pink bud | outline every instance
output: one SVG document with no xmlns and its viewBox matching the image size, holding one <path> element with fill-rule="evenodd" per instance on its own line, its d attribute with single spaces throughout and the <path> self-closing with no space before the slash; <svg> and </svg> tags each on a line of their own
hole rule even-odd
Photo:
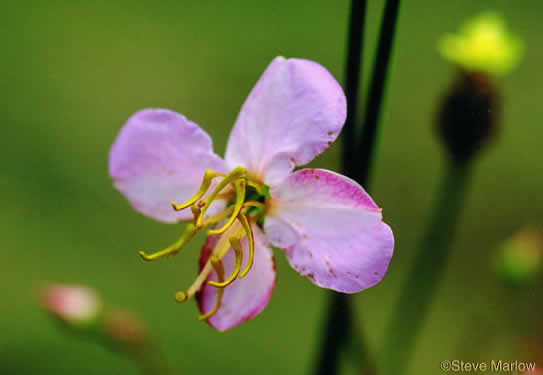
<svg viewBox="0 0 543 375">
<path fill-rule="evenodd" d="M 101 309 L 101 302 L 95 292 L 89 288 L 83 286 L 73 285 L 52 284 L 48 286 L 42 291 L 41 300 L 42 306 L 48 311 L 66 323 L 77 324 L 89 322 L 96 319 Z"/>
</svg>

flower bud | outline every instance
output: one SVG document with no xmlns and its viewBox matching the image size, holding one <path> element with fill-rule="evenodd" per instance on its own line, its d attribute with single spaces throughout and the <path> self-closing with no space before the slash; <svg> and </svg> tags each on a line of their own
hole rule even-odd
<svg viewBox="0 0 543 375">
<path fill-rule="evenodd" d="M 517 36 L 507 30 L 504 19 L 498 12 L 487 11 L 467 21 L 457 34 L 445 34 L 439 42 L 438 49 L 441 55 L 464 70 L 472 72 L 479 72 L 491 75 L 503 75 L 511 71 L 519 62 L 523 53 L 523 43 Z"/>
<path fill-rule="evenodd" d="M 453 161 L 463 163 L 471 160 L 488 142 L 496 132 L 501 109 L 500 96 L 493 83 L 494 76 L 507 74 L 517 65 L 523 54 L 523 43 L 517 36 L 507 30 L 503 17 L 495 12 L 487 11 L 466 22 L 457 34 L 446 34 L 439 41 L 438 50 L 445 59 L 455 64 L 460 69 L 460 74 L 456 82 L 445 96 L 438 115 L 438 132 Z"/>
<path fill-rule="evenodd" d="M 501 110 L 501 102 L 500 97 L 489 76 L 481 73 L 461 71 L 457 80 L 445 97 L 438 113 L 437 126 L 438 134 L 443 144 L 455 162 L 464 162 L 469 161 L 491 140 L 497 131 L 497 126 Z"/>
<path fill-rule="evenodd" d="M 498 255 L 495 265 L 497 275 L 505 281 L 516 285 L 533 280 L 540 271 L 543 263 L 543 239 L 541 233 L 533 230 L 525 230 L 515 234 L 504 243 Z"/>
<path fill-rule="evenodd" d="M 97 319 L 102 309 L 102 305 L 100 300 L 94 291 L 84 286 L 72 285 L 58 285 L 54 284 L 48 286 L 42 291 L 41 298 L 41 303 L 45 310 L 52 314 L 65 323 L 75 326 L 93 322 Z"/>
</svg>

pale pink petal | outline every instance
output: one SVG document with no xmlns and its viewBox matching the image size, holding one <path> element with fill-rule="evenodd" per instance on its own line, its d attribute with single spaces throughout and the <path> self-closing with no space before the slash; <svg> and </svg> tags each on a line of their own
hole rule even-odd
<svg viewBox="0 0 543 375">
<path fill-rule="evenodd" d="M 50 284 L 42 292 L 41 301 L 44 308 L 62 320 L 67 322 L 76 323 L 88 322 L 96 318 L 100 313 L 102 306 L 101 300 L 93 290 L 87 287 L 78 285 L 72 285 Z"/>
<path fill-rule="evenodd" d="M 285 250 L 291 266 L 319 286 L 347 293 L 354 293 L 372 286 L 379 282 L 385 274 L 393 252 L 394 240 L 391 229 L 382 220 L 381 211 L 360 185 L 348 178 L 330 171 L 317 169 L 303 169 L 292 174 L 278 186 L 272 187 L 272 206 L 264 225 L 265 232 L 272 244 Z"/>
<path fill-rule="evenodd" d="M 276 274 L 273 254 L 266 238 L 260 229 L 253 223 L 254 247 L 254 262 L 250 270 L 242 280 L 238 278 L 225 288 L 221 305 L 217 313 L 207 320 L 210 325 L 220 331 L 224 331 L 256 316 L 265 308 L 271 296 L 275 283 Z M 205 284 L 198 295 L 198 302 L 201 313 L 205 313 L 213 309 L 215 305 L 217 288 Z M 209 256 L 219 236 L 210 237 L 202 249 L 200 264 L 201 268 Z M 222 260 L 227 278 L 233 270 L 235 257 L 232 248 Z M 241 241 L 244 252 L 242 264 L 243 271 L 248 259 L 248 243 L 246 238 Z M 208 279 L 217 281 L 216 275 L 213 270 Z"/>
<path fill-rule="evenodd" d="M 110 151 L 109 158 L 109 172 L 115 186 L 130 202 L 136 210 L 157 220 L 172 223 L 193 218 L 189 209 L 175 213 L 170 203 L 174 201 L 181 203 L 192 197 L 201 185 L 203 176 L 206 169 L 222 172 L 227 171 L 224 161 L 213 152 L 211 139 L 206 132 L 182 115 L 172 111 L 163 109 L 144 109 L 132 115 L 120 131 Z"/>
<path fill-rule="evenodd" d="M 241 109 L 229 139 L 225 158 L 230 168 L 240 165 L 244 166 L 256 177 L 271 185 L 283 179 L 297 166 L 306 164 L 323 151 L 335 140 L 344 123 L 346 114 L 346 101 L 341 87 L 324 67 L 314 62 L 300 59 L 287 59 L 277 56 L 267 68 L 249 95 Z"/>
</svg>

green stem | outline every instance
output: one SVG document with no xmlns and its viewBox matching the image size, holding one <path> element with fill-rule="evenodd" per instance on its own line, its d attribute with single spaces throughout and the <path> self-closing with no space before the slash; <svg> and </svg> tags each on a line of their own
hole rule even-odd
<svg viewBox="0 0 543 375">
<path fill-rule="evenodd" d="M 327 317 L 325 325 L 324 335 L 321 342 L 321 349 L 316 362 L 317 366 L 313 373 L 320 375 L 332 375 L 336 374 L 339 366 L 339 354 L 344 344 L 348 341 L 347 338 L 350 334 L 351 307 L 348 300 L 347 295 L 333 292 L 330 293 L 328 306 Z"/>
<path fill-rule="evenodd" d="M 383 365 L 383 375 L 400 375 L 406 371 L 409 359 L 414 348 L 417 335 L 421 328 L 424 321 L 439 281 L 444 273 L 450 245 L 452 241 L 460 212 L 466 194 L 470 171 L 469 163 L 450 162 L 445 176 L 440 187 L 437 204 L 427 232 L 422 240 L 419 252 L 400 293 L 400 298 L 393 313 L 391 323 L 386 332 Z"/>
<path fill-rule="evenodd" d="M 366 7 L 367 0 L 352 0 L 351 9 L 346 76 L 346 94 L 348 106 L 347 118 L 343 132 L 344 145 L 343 160 L 343 168 L 346 175 L 353 178 L 367 188 L 370 167 L 373 157 L 379 114 L 382 106 L 384 91 L 395 33 L 399 9 L 400 0 L 387 0 L 380 32 L 377 53 L 369 93 L 363 130 L 360 142 L 356 142 L 355 122 L 360 82 L 360 71 L 363 35 Z M 353 325 L 353 314 L 348 295 L 332 292 L 331 291 L 321 348 L 318 354 L 317 367 L 314 373 L 321 375 L 332 375 L 337 374 L 340 350 L 347 348 L 347 344 L 356 342 L 359 348 L 358 353 L 360 357 L 361 370 L 366 374 L 371 374 L 375 372 L 375 368 L 371 359 L 367 346 L 361 333 L 354 332 Z"/>
<path fill-rule="evenodd" d="M 351 7 L 346 65 L 345 89 L 348 106 L 347 118 L 343 131 L 343 166 L 347 175 L 353 175 L 355 159 L 354 155 L 356 144 L 354 140 L 357 103 L 358 99 L 364 26 L 367 0 L 352 0 Z M 345 346 L 351 334 L 351 323 L 352 315 L 350 303 L 347 295 L 333 292 L 329 296 L 328 309 L 326 315 L 321 342 L 313 373 L 319 375 L 336 375 L 339 365 L 339 355 L 341 350 L 346 348 Z"/>
<path fill-rule="evenodd" d="M 366 106 L 361 137 L 357 149 L 357 163 L 353 178 L 367 189 L 373 155 L 375 151 L 378 125 L 383 105 L 387 80 L 395 37 L 395 32 L 399 14 L 401 0 L 387 0 L 384 11 L 383 18 L 380 30 L 377 51 L 373 67 Z"/>
<path fill-rule="evenodd" d="M 364 27 L 367 4 L 367 0 L 353 0 L 351 6 L 351 13 L 349 29 L 345 82 L 345 92 L 348 108 L 346 120 L 342 130 L 343 148 L 343 169 L 345 174 L 349 176 L 353 175 L 356 168 L 356 155 L 357 147 L 355 126 L 357 118 L 358 101 L 361 82 L 360 75 L 362 68 L 362 64 Z"/>
</svg>

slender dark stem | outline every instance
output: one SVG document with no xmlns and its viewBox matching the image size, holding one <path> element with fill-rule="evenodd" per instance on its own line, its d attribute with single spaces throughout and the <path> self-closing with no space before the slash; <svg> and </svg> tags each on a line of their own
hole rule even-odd
<svg viewBox="0 0 543 375">
<path fill-rule="evenodd" d="M 380 31 L 376 57 L 374 62 L 373 71 L 369 87 L 367 103 L 365 109 L 365 114 L 360 142 L 356 151 L 357 157 L 357 165 L 355 170 L 354 179 L 358 181 L 361 185 L 367 188 L 371 165 L 371 161 L 374 151 L 377 133 L 377 128 L 382 107 L 388 73 L 394 40 L 400 5 L 401 0 L 387 0 L 384 11 L 383 19 Z"/>
<path fill-rule="evenodd" d="M 345 92 L 348 106 L 347 117 L 342 131 L 343 139 L 343 165 L 344 173 L 349 176 L 353 176 L 356 160 L 356 133 L 355 126 L 357 118 L 357 114 L 360 82 L 360 75 L 362 68 L 361 64 L 363 52 L 363 41 L 365 17 L 367 5 L 367 0 L 353 0 L 351 6 L 351 11 L 349 28 L 345 83 Z"/>
<path fill-rule="evenodd" d="M 439 191 L 437 204 L 429 225 L 428 231 L 422 240 L 419 252 L 403 286 L 398 303 L 393 313 L 391 324 L 386 331 L 383 366 L 383 375 L 400 375 L 406 371 L 408 362 L 415 344 L 416 336 L 421 328 L 440 278 L 443 274 L 449 253 L 448 248 L 453 238 L 459 215 L 465 196 L 469 179 L 469 163 L 450 162 Z"/>
<path fill-rule="evenodd" d="M 367 0 L 352 0 L 348 36 L 348 42 L 346 66 L 345 89 L 348 105 L 347 118 L 343 130 L 344 149 L 343 158 L 343 167 L 346 174 L 352 176 L 355 162 L 355 132 L 356 112 L 358 99 L 364 26 Z M 320 375 L 333 375 L 337 373 L 339 361 L 339 354 L 350 339 L 352 313 L 348 295 L 332 292 L 329 297 L 327 316 L 324 326 L 324 331 L 313 373 Z"/>
<path fill-rule="evenodd" d="M 314 373 L 320 375 L 333 375 L 337 373 L 339 362 L 339 354 L 350 337 L 350 321 L 352 317 L 351 308 L 347 295 L 334 292 L 331 292 L 328 305 L 327 318 L 325 322 L 325 330 L 322 339 L 320 352 L 316 362 L 317 367 L 314 369 Z"/>
<path fill-rule="evenodd" d="M 360 142 L 357 147 L 355 127 L 358 96 L 360 80 L 362 41 L 366 7 L 366 0 L 352 0 L 346 75 L 346 92 L 348 107 L 347 119 L 343 131 L 344 142 L 343 167 L 346 174 L 366 187 L 373 152 L 379 113 L 381 107 L 393 42 L 400 0 L 388 0 L 386 4 L 379 39 L 378 49 L 370 87 L 363 130 Z M 339 354 L 344 345 L 355 339 L 352 330 L 352 313 L 348 295 L 336 293 L 331 293 L 324 335 L 315 373 L 321 375 L 332 375 L 337 374 Z M 360 353 L 365 363 L 365 371 L 374 372 L 364 340 L 359 337 Z"/>
</svg>

